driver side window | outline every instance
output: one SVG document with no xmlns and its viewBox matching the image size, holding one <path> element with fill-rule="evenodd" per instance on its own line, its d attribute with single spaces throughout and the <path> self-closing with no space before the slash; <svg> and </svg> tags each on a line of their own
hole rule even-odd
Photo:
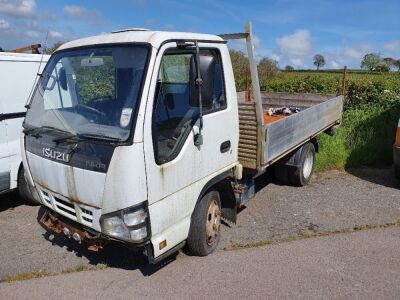
<svg viewBox="0 0 400 300">
<path fill-rule="evenodd" d="M 158 77 L 155 99 L 155 103 L 153 109 L 153 117 L 152 130 L 156 161 L 159 165 L 165 163 L 175 158 L 187 137 L 193 124 L 199 115 L 199 109 L 196 107 L 191 107 L 189 103 L 189 83 L 190 61 L 193 55 L 192 53 L 166 53 L 162 59 Z"/>
<path fill-rule="evenodd" d="M 156 89 L 154 107 L 153 105 L 152 131 L 154 151 L 156 163 L 160 165 L 170 161 L 176 158 L 191 131 L 193 125 L 199 117 L 199 107 L 190 105 L 189 92 L 190 62 L 195 54 L 193 50 L 170 50 L 165 53 L 161 62 Z M 215 51 L 209 50 L 201 50 L 199 55 L 212 55 L 218 60 L 215 69 L 215 77 L 213 103 L 211 107 L 203 107 L 203 114 L 212 113 L 226 108 L 225 87 L 223 77 L 222 66 L 219 54 Z"/>
</svg>

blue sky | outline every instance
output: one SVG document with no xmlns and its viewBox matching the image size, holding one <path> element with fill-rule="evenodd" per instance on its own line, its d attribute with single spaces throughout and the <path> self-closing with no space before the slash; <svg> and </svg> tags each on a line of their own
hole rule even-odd
<svg viewBox="0 0 400 300">
<path fill-rule="evenodd" d="M 312 56 L 318 52 L 326 57 L 326 68 L 337 68 L 346 65 L 353 68 L 358 68 L 363 55 L 369 52 L 379 52 L 383 57 L 390 56 L 400 59 L 400 0 L 346 0 L 302 0 L 227 1 L 209 0 L 196 1 L 126 0 L 103 1 L 47 0 L 0 0 L 0 46 L 7 49 L 35 43 L 44 43 L 47 30 L 49 33 L 48 44 L 109 32 L 116 29 L 134 27 L 143 27 L 155 30 L 164 30 L 215 33 L 242 32 L 245 21 L 252 20 L 256 40 L 256 51 L 259 58 L 266 56 L 277 59 L 281 67 L 289 64 L 298 68 L 312 68 Z M 236 42 L 229 46 L 239 50 L 244 49 L 243 44 Z"/>
</svg>

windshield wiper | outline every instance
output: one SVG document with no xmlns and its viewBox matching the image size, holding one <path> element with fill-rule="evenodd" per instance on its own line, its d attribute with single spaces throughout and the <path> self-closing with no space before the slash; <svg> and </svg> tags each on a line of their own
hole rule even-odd
<svg viewBox="0 0 400 300">
<path fill-rule="evenodd" d="M 41 126 L 43 127 L 38 127 L 26 128 L 22 131 L 27 135 L 31 135 L 37 137 L 41 136 L 39 134 L 39 133 L 48 132 L 57 132 L 65 134 L 70 134 L 70 132 L 55 127 L 49 126 Z"/>
<path fill-rule="evenodd" d="M 58 143 L 70 140 L 74 142 L 78 142 L 84 140 L 96 140 L 110 142 L 121 142 L 121 139 L 107 136 L 99 134 L 85 133 L 79 133 L 75 134 L 71 134 L 67 136 L 62 137 L 53 139 L 56 143 Z"/>
</svg>

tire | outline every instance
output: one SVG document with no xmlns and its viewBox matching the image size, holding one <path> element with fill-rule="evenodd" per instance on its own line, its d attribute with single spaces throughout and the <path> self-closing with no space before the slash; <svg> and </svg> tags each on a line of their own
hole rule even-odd
<svg viewBox="0 0 400 300">
<path fill-rule="evenodd" d="M 26 180 L 24 175 L 24 171 L 23 167 L 19 170 L 18 177 L 18 193 L 19 195 L 26 204 L 34 205 L 38 205 L 39 204 L 33 197 L 30 192 L 27 181 Z"/>
<path fill-rule="evenodd" d="M 215 191 L 211 191 L 201 198 L 196 207 L 193 213 L 187 243 L 190 253 L 197 256 L 206 256 L 212 253 L 216 249 L 220 239 L 221 209 L 221 205 L 219 193 Z"/>
<path fill-rule="evenodd" d="M 275 177 L 278 181 L 282 183 L 286 183 L 287 184 L 289 180 L 288 177 L 288 167 L 285 165 L 277 163 L 274 168 L 274 171 Z"/>
<path fill-rule="evenodd" d="M 315 148 L 312 143 L 308 143 L 303 146 L 303 148 L 300 159 L 300 166 L 294 169 L 289 169 L 289 174 L 290 182 L 295 186 L 300 186 L 298 187 L 304 186 L 308 184 L 312 176 L 315 166 Z"/>
</svg>

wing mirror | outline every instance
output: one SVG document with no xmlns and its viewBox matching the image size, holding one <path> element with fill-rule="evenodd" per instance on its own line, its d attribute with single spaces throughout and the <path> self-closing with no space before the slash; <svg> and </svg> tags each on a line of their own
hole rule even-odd
<svg viewBox="0 0 400 300">
<path fill-rule="evenodd" d="M 190 95 L 190 105 L 193 107 L 199 107 L 199 88 L 201 88 L 202 98 L 202 107 L 211 107 L 213 103 L 214 85 L 215 72 L 215 68 L 216 62 L 214 56 L 199 55 L 199 63 L 200 73 L 202 81 L 203 82 L 199 84 L 195 82 L 198 76 L 198 72 L 197 67 L 196 58 L 194 55 L 191 57 L 190 66 L 189 91 Z"/>
<path fill-rule="evenodd" d="M 66 91 L 68 87 L 67 86 L 67 79 L 66 72 L 64 67 L 61 67 L 58 74 L 60 86 L 64 91 Z"/>
</svg>

